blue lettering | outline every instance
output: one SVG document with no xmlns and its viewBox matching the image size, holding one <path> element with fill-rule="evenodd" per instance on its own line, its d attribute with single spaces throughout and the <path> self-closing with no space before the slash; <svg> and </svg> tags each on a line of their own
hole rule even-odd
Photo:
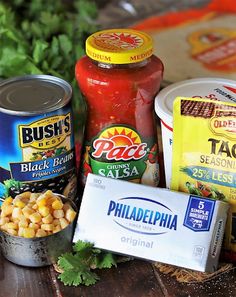
<svg viewBox="0 0 236 297">
<path fill-rule="evenodd" d="M 160 227 L 177 230 L 177 220 L 178 216 L 165 213 L 161 213 L 157 211 L 155 212 L 151 210 L 134 207 L 129 206 L 131 205 L 120 204 L 122 203 L 117 203 L 111 200 L 108 208 L 107 215 L 111 215 L 113 213 L 114 216 L 124 218 L 129 220 L 138 221 L 142 221 L 143 223 L 155 225 L 159 225 Z"/>
<path fill-rule="evenodd" d="M 143 209 L 141 208 L 139 208 L 137 214 L 136 221 L 141 221 L 143 217 Z"/>
<path fill-rule="evenodd" d="M 113 210 L 115 209 L 116 205 L 117 204 L 113 201 L 110 201 L 109 207 L 108 210 L 107 215 L 110 215 Z"/>
<path fill-rule="evenodd" d="M 149 212 L 151 211 L 146 209 L 144 213 L 143 222 L 146 223 L 148 222 L 146 220 L 148 217 Z"/>
<path fill-rule="evenodd" d="M 160 226 L 166 227 L 166 223 L 168 218 L 168 214 L 166 214 L 162 213 L 160 221 Z"/>
<path fill-rule="evenodd" d="M 172 217 L 173 216 L 169 216 L 167 224 L 166 228 L 167 227 L 168 229 L 170 226 L 171 221 Z"/>
<path fill-rule="evenodd" d="M 131 214 L 129 219 L 136 220 L 136 207 L 134 207 Z"/>
<path fill-rule="evenodd" d="M 161 214 L 158 212 L 156 212 L 155 215 L 153 223 L 153 225 L 156 225 L 156 223 L 160 218 Z"/>
<path fill-rule="evenodd" d="M 151 211 L 149 219 L 148 224 L 152 224 L 153 213 L 155 212 Z"/>
<path fill-rule="evenodd" d="M 173 219 L 169 229 L 172 229 L 176 230 L 177 228 L 177 215 L 175 215 Z"/>
<path fill-rule="evenodd" d="M 128 206 L 127 209 L 125 217 L 127 219 L 129 219 L 129 214 L 130 206 Z"/>
<path fill-rule="evenodd" d="M 117 203 L 115 210 L 115 214 L 113 215 L 120 217 L 123 205 L 119 203 Z"/>
<path fill-rule="evenodd" d="M 124 205 L 121 216 L 123 218 L 125 215 L 125 213 L 127 205 Z"/>
</svg>

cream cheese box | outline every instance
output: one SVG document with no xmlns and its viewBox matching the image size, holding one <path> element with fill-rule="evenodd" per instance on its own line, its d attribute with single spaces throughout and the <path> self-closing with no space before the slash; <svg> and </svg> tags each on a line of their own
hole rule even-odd
<svg viewBox="0 0 236 297">
<path fill-rule="evenodd" d="M 117 253 L 178 266 L 205 272 L 212 272 L 217 269 L 228 209 L 227 203 L 184 193 L 176 192 L 165 189 L 152 187 L 103 177 L 89 173 L 84 191 L 73 241 L 82 240 L 94 243 L 95 247 Z"/>
</svg>

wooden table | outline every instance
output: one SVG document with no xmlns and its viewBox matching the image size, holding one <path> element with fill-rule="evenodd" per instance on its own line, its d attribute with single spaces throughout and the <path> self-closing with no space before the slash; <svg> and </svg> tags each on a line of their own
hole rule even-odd
<svg viewBox="0 0 236 297">
<path fill-rule="evenodd" d="M 118 264 L 117 268 L 97 271 L 101 279 L 95 285 L 88 287 L 83 286 L 77 287 L 72 287 L 64 286 L 57 278 L 57 274 L 52 266 L 41 268 L 27 268 L 18 266 L 7 261 L 0 254 L 0 297 L 160 297 L 164 296 L 191 297 L 221 296 L 232 297 L 236 297 L 236 271 L 232 270 L 209 281 L 199 284 L 185 284 L 177 282 L 174 278 L 163 274 L 156 270 L 151 263 L 139 260 L 135 260 Z"/>
</svg>

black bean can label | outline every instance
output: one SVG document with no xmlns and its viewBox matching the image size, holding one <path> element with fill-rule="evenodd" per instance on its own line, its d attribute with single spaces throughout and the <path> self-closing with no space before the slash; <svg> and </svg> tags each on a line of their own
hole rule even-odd
<svg viewBox="0 0 236 297">
<path fill-rule="evenodd" d="M 76 196 L 76 190 L 77 182 L 75 164 L 75 155 L 72 116 L 70 100 L 70 91 L 67 95 L 67 88 L 70 89 L 64 81 L 46 76 L 31 76 L 32 80 L 23 80 L 20 85 L 13 88 L 16 94 L 12 97 L 17 103 L 19 101 L 22 106 L 17 109 L 23 109 L 22 101 L 26 102 L 25 96 L 18 99 L 17 92 L 24 92 L 26 97 L 32 96 L 32 102 L 29 104 L 41 104 L 46 102 L 49 110 L 47 113 L 47 107 L 42 106 L 42 111 L 36 112 L 28 109 L 34 109 L 26 106 L 27 111 L 18 110 L 13 112 L 12 104 L 0 94 L 0 113 L 1 123 L 4 123 L 1 130 L 0 145 L 0 199 L 10 196 L 14 198 L 18 194 L 28 191 L 33 192 L 42 192 L 49 189 L 57 193 L 63 194 L 73 200 Z M 31 92 L 23 90 L 25 85 L 31 87 Z M 35 86 L 39 86 L 37 92 L 34 99 L 34 92 Z M 11 84 L 17 84 L 14 80 Z M 3 91 L 7 86 L 3 85 Z M 37 99 L 42 95 L 43 99 Z M 6 104 L 9 109 L 4 108 Z"/>
</svg>

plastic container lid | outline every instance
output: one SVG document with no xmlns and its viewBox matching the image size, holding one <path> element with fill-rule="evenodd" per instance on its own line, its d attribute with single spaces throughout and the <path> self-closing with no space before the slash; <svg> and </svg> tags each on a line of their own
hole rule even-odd
<svg viewBox="0 0 236 297">
<path fill-rule="evenodd" d="M 173 103 L 174 99 L 178 96 L 188 97 L 205 98 L 213 99 L 226 102 L 232 102 L 236 103 L 236 81 L 226 79 L 216 78 L 198 78 L 194 79 L 191 79 L 180 82 L 174 83 L 163 89 L 159 92 L 155 99 L 155 111 L 157 115 L 167 126 L 172 127 L 173 117 Z"/>
<path fill-rule="evenodd" d="M 145 60 L 153 54 L 153 41 L 151 37 L 147 34 L 136 30 L 128 29 L 110 29 L 96 32 L 87 38 L 86 43 L 86 53 L 90 58 L 99 62 L 111 64 L 123 64 L 136 63 Z"/>
</svg>

